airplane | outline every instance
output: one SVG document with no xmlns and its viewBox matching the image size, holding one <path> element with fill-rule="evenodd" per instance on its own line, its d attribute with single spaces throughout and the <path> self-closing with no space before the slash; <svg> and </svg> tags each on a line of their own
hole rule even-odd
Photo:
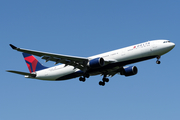
<svg viewBox="0 0 180 120">
<path fill-rule="evenodd" d="M 149 41 L 142 43 L 134 45 L 120 49 L 104 53 L 89 57 L 80 57 L 51 53 L 19 48 L 11 44 L 10 43 L 11 48 L 20 52 L 22 52 L 23 55 L 28 68 L 30 73 L 11 70 L 7 70 L 7 72 L 10 72 L 18 74 L 23 75 L 27 78 L 39 79 L 41 80 L 56 81 L 66 80 L 78 77 L 80 81 L 85 82 L 86 78 L 97 75 L 102 75 L 103 77 L 101 81 L 99 81 L 99 85 L 104 86 L 106 82 L 109 82 L 109 78 L 106 77 L 112 77 L 117 74 L 123 75 L 127 77 L 132 76 L 137 74 L 138 70 L 136 66 L 125 66 L 134 63 L 143 61 L 155 58 L 157 59 L 156 63 L 158 64 L 162 63 L 159 60 L 161 56 L 172 50 L 175 46 L 175 43 L 173 43 L 168 40 L 151 40 L 153 41 Z M 45 62 L 49 61 L 53 61 L 56 66 L 50 67 L 46 67 L 41 64 L 33 55 L 40 57 L 45 60 Z M 63 63 L 59 65 L 55 64 L 59 64 L 57 63 Z"/>
</svg>

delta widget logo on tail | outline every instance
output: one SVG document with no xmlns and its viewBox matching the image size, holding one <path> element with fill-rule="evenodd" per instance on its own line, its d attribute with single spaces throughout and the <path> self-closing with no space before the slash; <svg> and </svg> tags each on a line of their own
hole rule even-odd
<svg viewBox="0 0 180 120">
<path fill-rule="evenodd" d="M 28 68 L 30 72 L 30 73 L 44 69 L 49 68 L 44 66 L 32 55 L 27 53 L 22 53 L 26 62 Z"/>
</svg>

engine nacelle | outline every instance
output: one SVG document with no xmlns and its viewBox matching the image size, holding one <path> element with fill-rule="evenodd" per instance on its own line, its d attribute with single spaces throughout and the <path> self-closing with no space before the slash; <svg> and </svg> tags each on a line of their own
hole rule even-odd
<svg viewBox="0 0 180 120">
<path fill-rule="evenodd" d="M 103 58 L 99 57 L 101 58 L 96 58 L 91 60 L 88 62 L 88 66 L 91 68 L 98 68 L 104 66 L 105 63 Z"/>
<path fill-rule="evenodd" d="M 135 66 L 131 66 L 127 67 L 123 67 L 123 70 L 119 73 L 122 75 L 129 76 L 136 75 L 138 71 L 137 67 Z"/>
</svg>

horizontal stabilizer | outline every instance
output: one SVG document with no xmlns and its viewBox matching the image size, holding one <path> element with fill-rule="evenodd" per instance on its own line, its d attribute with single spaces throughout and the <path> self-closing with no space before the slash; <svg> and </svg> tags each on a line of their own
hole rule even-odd
<svg viewBox="0 0 180 120">
<path fill-rule="evenodd" d="M 10 70 L 7 70 L 7 72 L 16 73 L 16 74 L 25 75 L 30 77 L 34 77 L 32 78 L 36 77 L 36 74 L 23 72 Z"/>
</svg>

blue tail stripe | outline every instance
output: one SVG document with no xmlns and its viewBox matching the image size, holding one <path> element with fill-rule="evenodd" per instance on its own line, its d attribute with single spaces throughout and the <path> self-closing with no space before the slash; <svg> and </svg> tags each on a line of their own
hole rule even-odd
<svg viewBox="0 0 180 120">
<path fill-rule="evenodd" d="M 32 70 L 30 71 L 33 72 L 33 70 L 37 71 L 49 68 L 44 66 L 32 55 L 27 53 L 22 53 L 27 64 L 29 64 L 30 67 L 28 68 Z M 30 63 L 30 61 L 31 61 L 31 62 Z M 34 67 L 36 68 L 33 68 Z"/>
<path fill-rule="evenodd" d="M 32 55 L 27 53 L 26 53 L 22 53 L 25 59 L 25 57 L 28 57 Z"/>
<path fill-rule="evenodd" d="M 48 68 L 48 67 L 43 66 L 38 60 L 38 62 L 36 68 L 35 72 L 36 71 L 37 71 Z"/>
</svg>

